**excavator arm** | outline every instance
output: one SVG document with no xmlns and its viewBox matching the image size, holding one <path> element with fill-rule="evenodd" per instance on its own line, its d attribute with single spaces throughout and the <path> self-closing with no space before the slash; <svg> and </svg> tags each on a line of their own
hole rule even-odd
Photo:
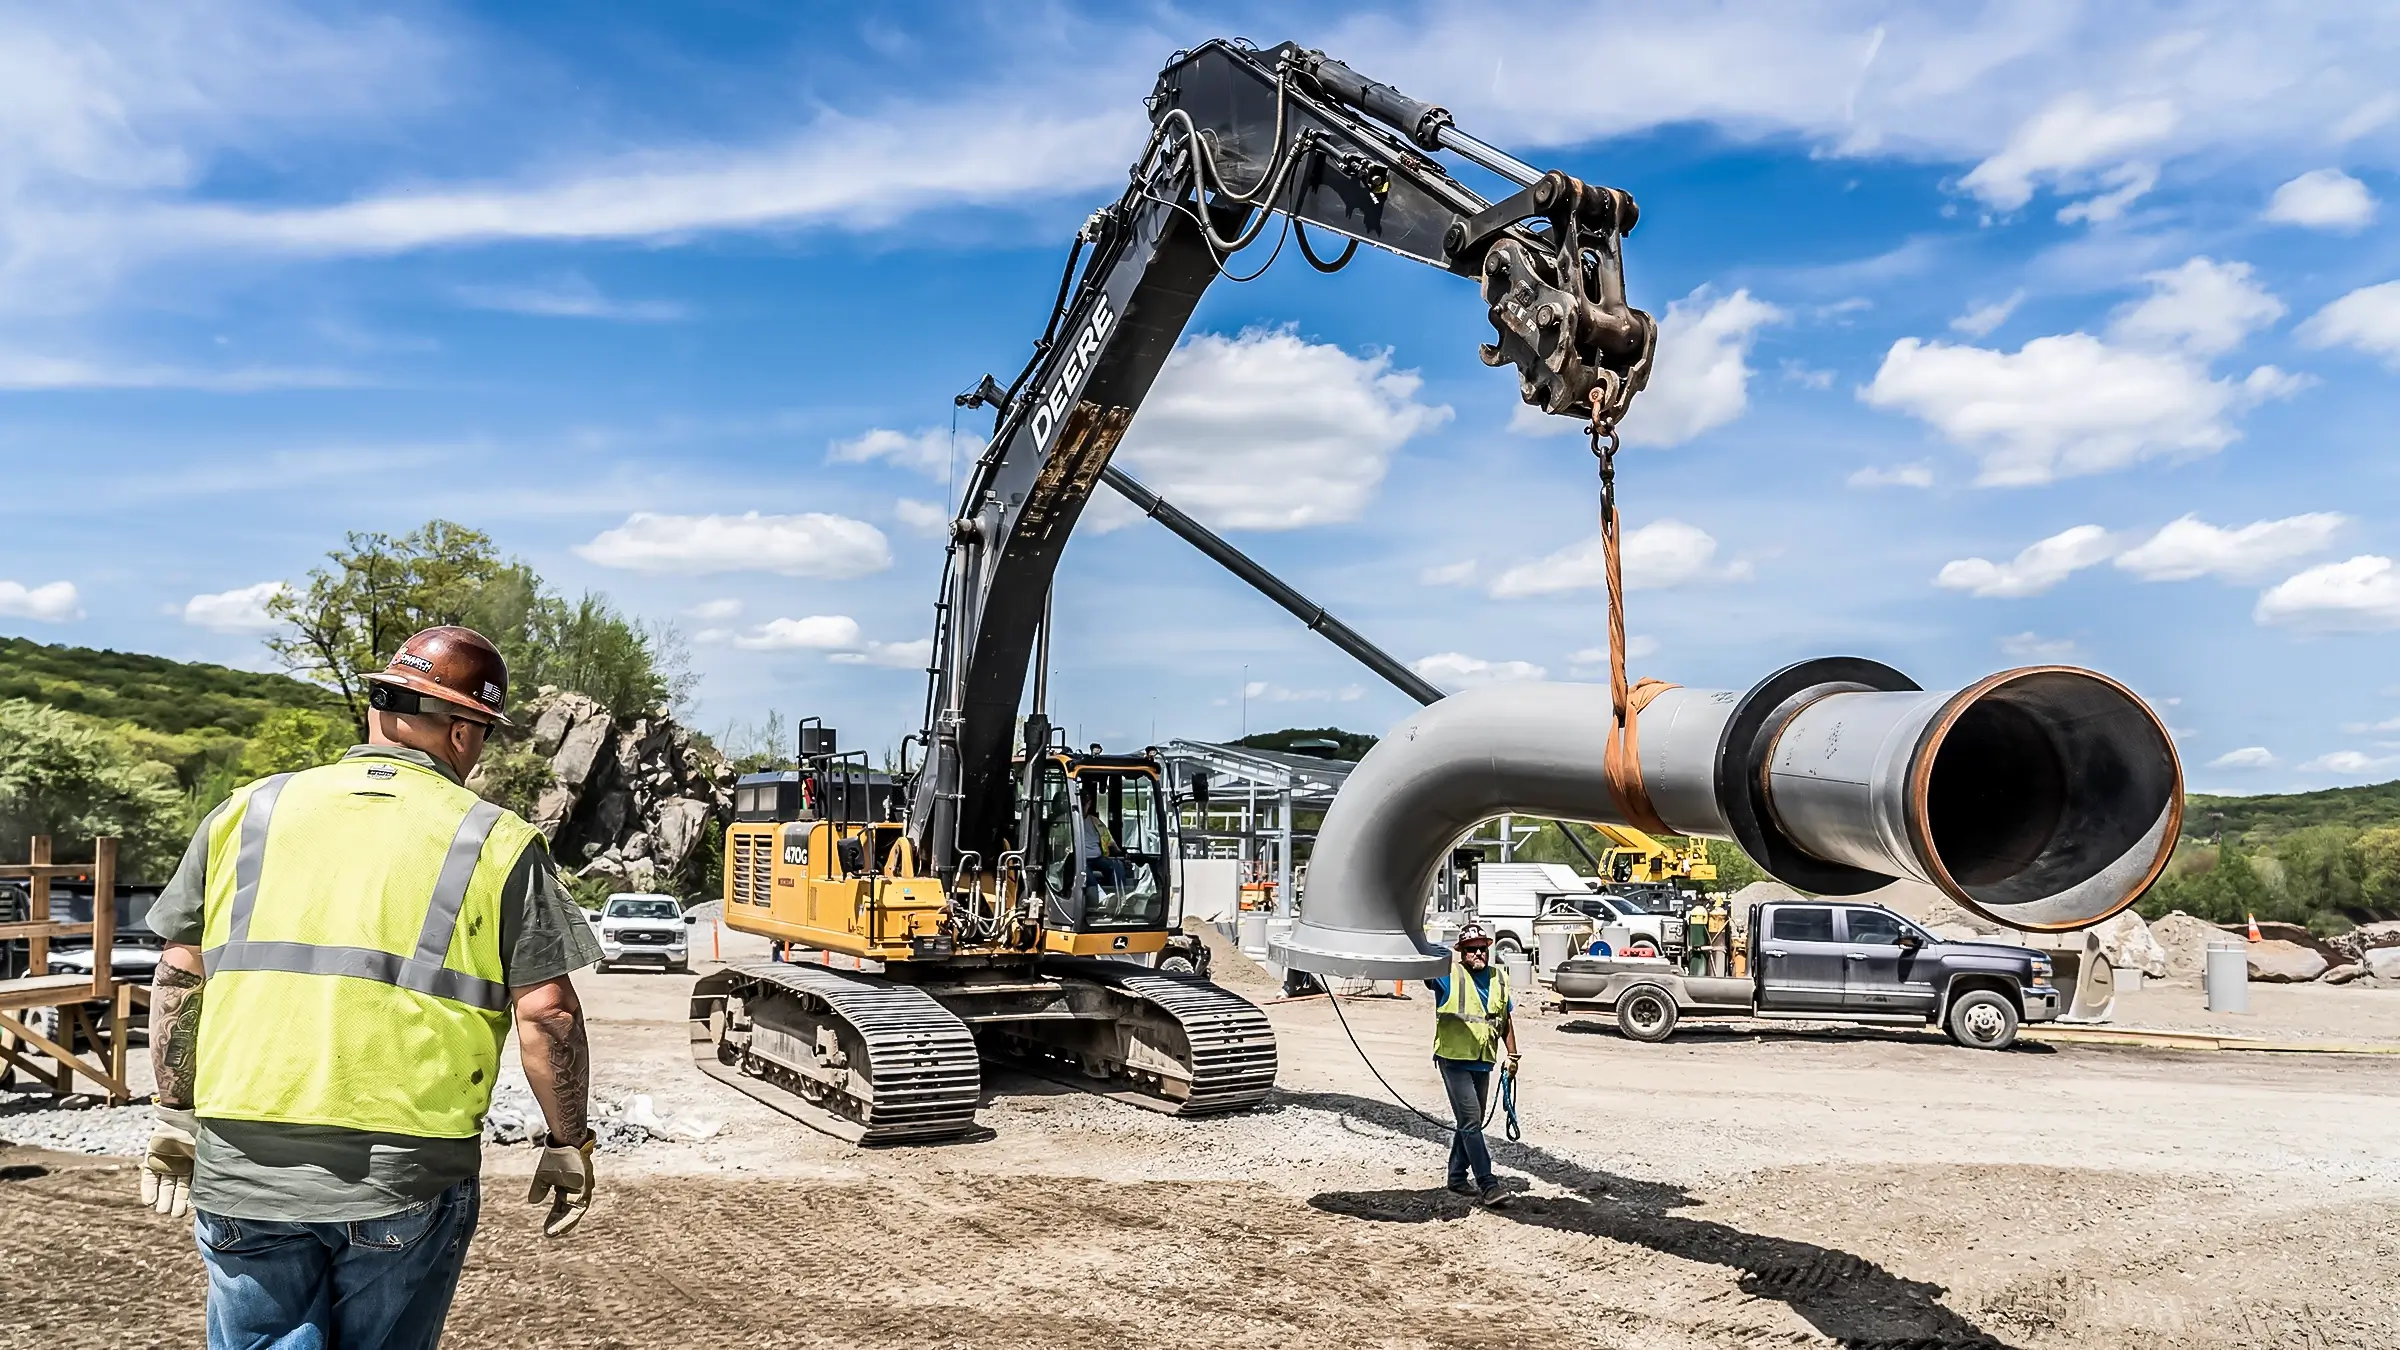
<svg viewBox="0 0 2400 1350">
<path fill-rule="evenodd" d="M 1092 215 L 1078 235 L 1049 324 L 1024 372 L 1004 391 L 991 381 L 961 401 L 996 406 L 996 430 L 972 471 L 951 530 L 928 695 L 925 760 L 910 797 L 909 837 L 944 879 L 999 867 L 1017 832 L 1009 777 L 1024 683 L 1058 560 L 1075 523 L 1207 286 L 1226 271 L 1229 258 L 1276 228 L 1292 229 L 1313 266 L 1338 271 L 1361 242 L 1478 281 L 1494 334 L 1481 353 L 1487 364 L 1514 366 L 1524 401 L 1546 412 L 1615 423 L 1648 378 L 1656 334 L 1650 316 L 1626 304 L 1619 243 L 1639 214 L 1627 193 L 1529 167 L 1457 130 L 1448 112 L 1367 79 L 1322 54 L 1288 44 L 1266 50 L 1215 40 L 1171 60 L 1148 101 L 1152 130 L 1122 198 Z M 1453 151 L 1514 182 L 1519 190 L 1493 203 L 1459 183 L 1431 155 Z M 1348 240 L 1338 257 L 1324 258 L 1309 245 L 1309 229 Z M 1024 734 L 1036 745 L 1049 735 L 1037 709 Z"/>
</svg>

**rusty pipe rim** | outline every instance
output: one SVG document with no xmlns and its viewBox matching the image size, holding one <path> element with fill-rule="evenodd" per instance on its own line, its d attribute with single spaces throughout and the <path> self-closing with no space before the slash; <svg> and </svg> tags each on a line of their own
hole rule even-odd
<svg viewBox="0 0 2400 1350">
<path fill-rule="evenodd" d="M 1908 782 L 1905 817 L 1911 843 L 1930 875 L 1930 879 L 1944 894 L 1974 914 L 2019 931 L 2055 933 L 2078 931 L 2102 924 L 2130 907 L 2154 885 L 2169 863 L 2180 838 L 2184 808 L 2183 773 L 2172 735 L 2149 703 L 2121 682 L 2088 668 L 2055 664 L 2014 668 L 1990 675 L 1954 693 L 1929 722 L 1913 753 Z M 2141 881 L 2101 915 L 2075 922 L 2030 923 L 1988 911 L 1952 876 L 1930 833 L 1930 794 L 1933 765 L 1946 738 L 1960 717 L 1985 697 L 2009 685 L 2032 677 L 2055 674 L 2072 675 L 2102 684 L 2138 708 L 2154 730 L 2171 766 L 2173 788 L 2169 794 L 2167 823 L 2156 852 Z"/>
</svg>

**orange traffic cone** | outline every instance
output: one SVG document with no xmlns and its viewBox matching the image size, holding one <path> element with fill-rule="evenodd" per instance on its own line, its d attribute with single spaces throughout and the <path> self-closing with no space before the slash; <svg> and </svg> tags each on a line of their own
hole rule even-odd
<svg viewBox="0 0 2400 1350">
<path fill-rule="evenodd" d="M 2248 915 L 2247 935 L 2248 941 L 2255 943 L 2263 940 L 2254 914 Z"/>
</svg>

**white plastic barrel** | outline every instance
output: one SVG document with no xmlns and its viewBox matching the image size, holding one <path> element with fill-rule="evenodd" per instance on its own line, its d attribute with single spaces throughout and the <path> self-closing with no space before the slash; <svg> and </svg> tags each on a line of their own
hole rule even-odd
<svg viewBox="0 0 2400 1350">
<path fill-rule="evenodd" d="M 2207 1009 L 2214 1012 L 2248 1013 L 2248 958 L 2246 948 L 2237 944 L 2212 944 L 2205 951 L 2204 983 Z"/>
<path fill-rule="evenodd" d="M 1239 947 L 1246 954 L 1254 956 L 1264 956 L 1267 950 L 1267 925 L 1269 914 L 1263 910 L 1249 910 L 1240 912 L 1238 924 L 1239 928 Z"/>
</svg>

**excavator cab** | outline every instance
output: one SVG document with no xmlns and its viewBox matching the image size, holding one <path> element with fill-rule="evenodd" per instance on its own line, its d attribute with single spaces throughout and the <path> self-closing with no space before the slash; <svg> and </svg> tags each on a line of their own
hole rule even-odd
<svg viewBox="0 0 2400 1350">
<path fill-rule="evenodd" d="M 1161 779 L 1157 764 L 1146 756 L 1071 755 L 1046 754 L 1037 785 L 1040 874 L 1043 891 L 1044 928 L 1054 933 L 1081 934 L 1162 931 L 1165 925 L 1169 879 Z"/>
</svg>

